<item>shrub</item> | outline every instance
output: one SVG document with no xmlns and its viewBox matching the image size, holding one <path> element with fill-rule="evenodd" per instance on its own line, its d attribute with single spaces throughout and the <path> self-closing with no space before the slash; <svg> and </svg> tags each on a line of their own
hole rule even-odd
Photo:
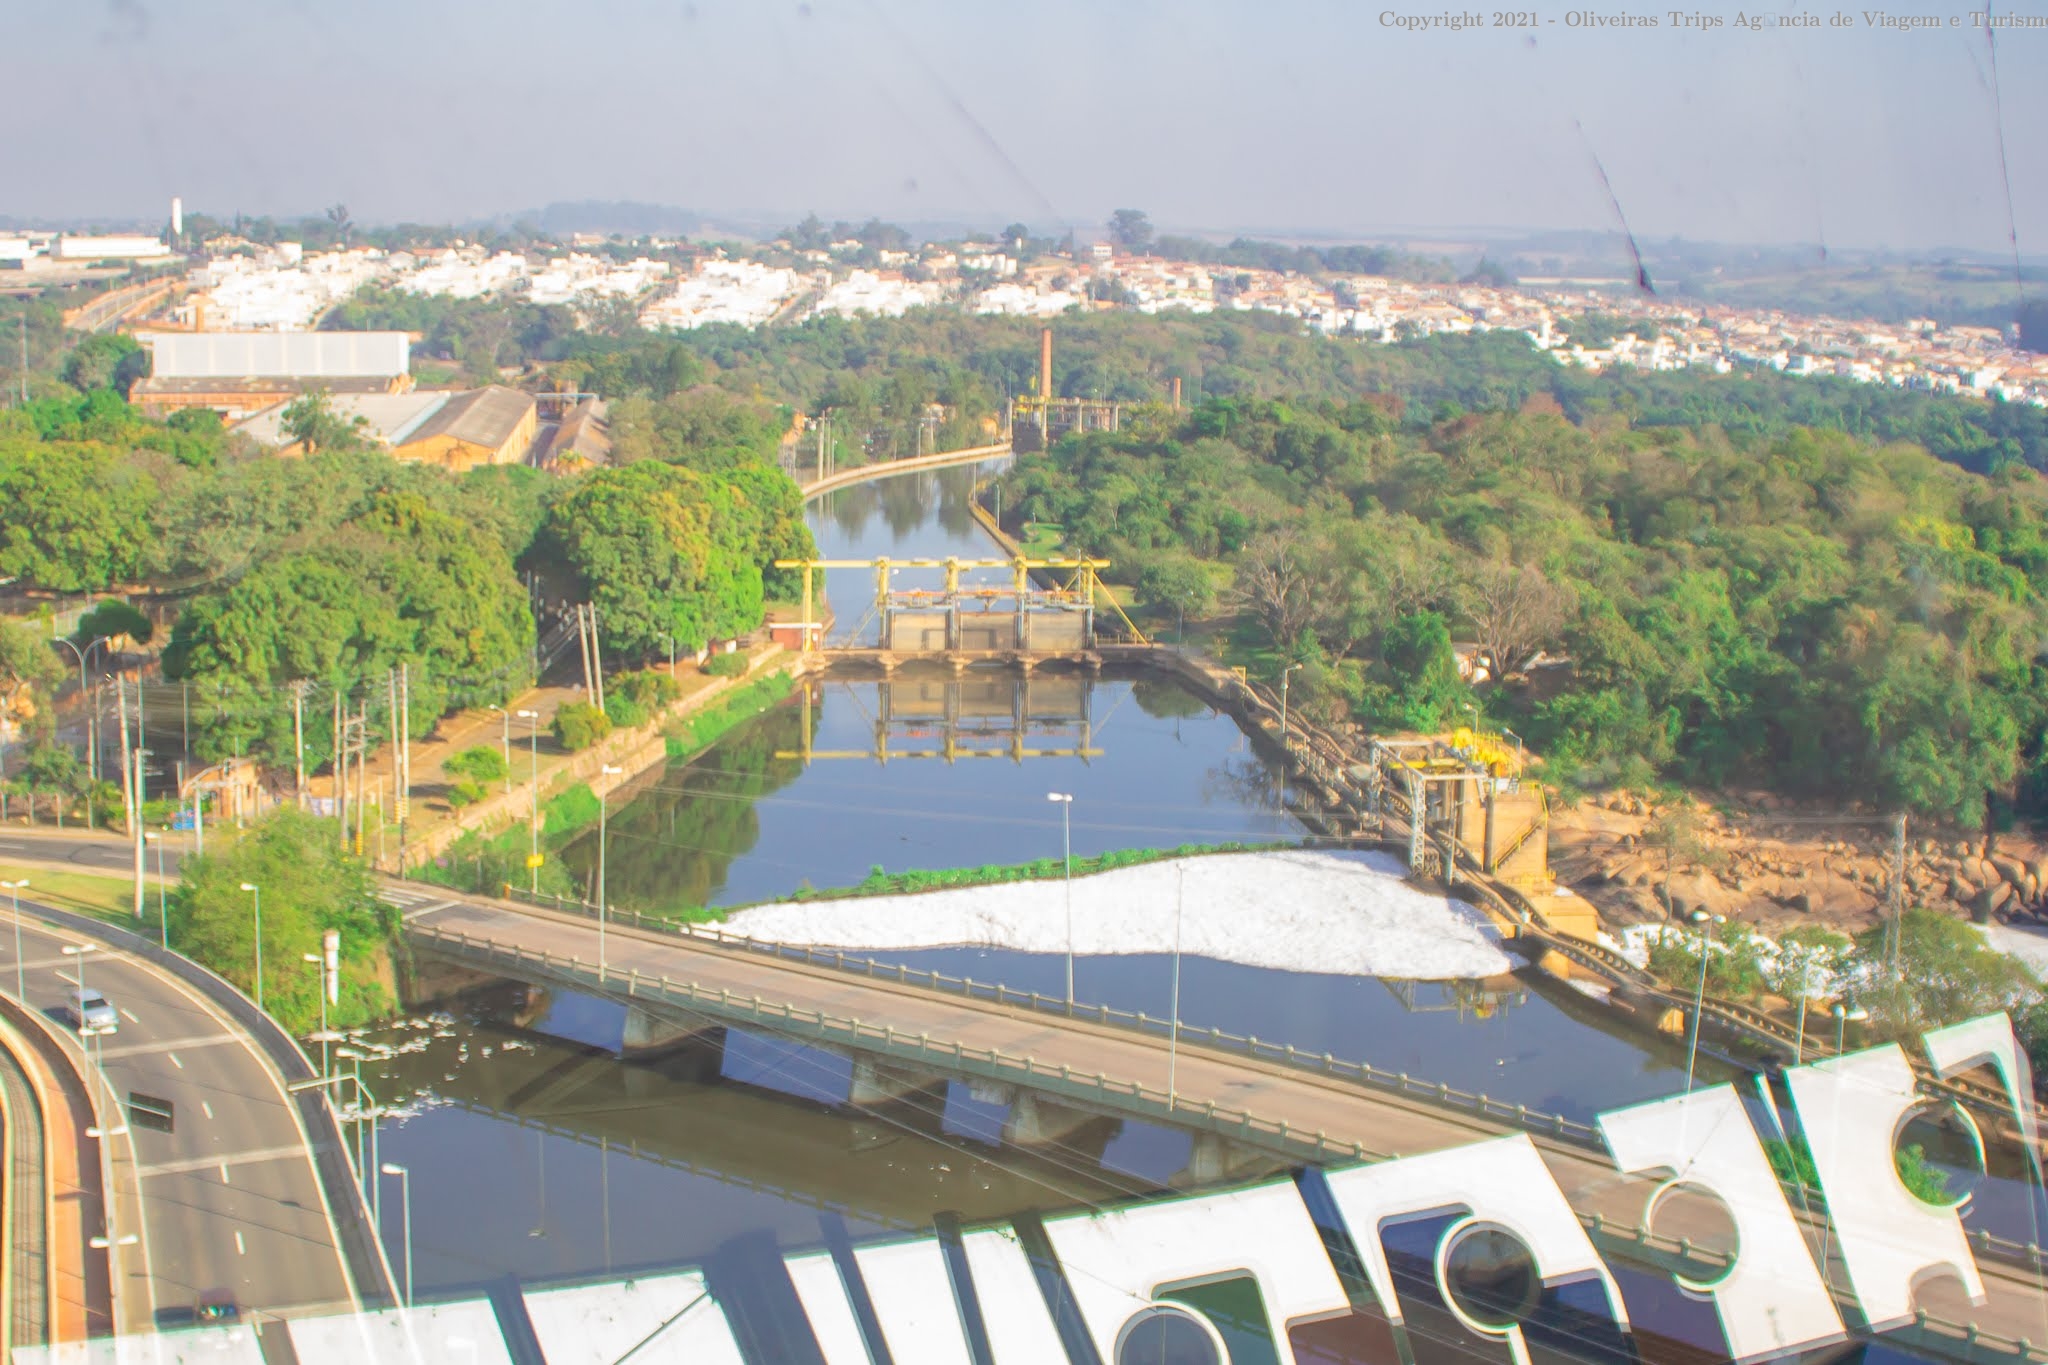
<svg viewBox="0 0 2048 1365">
<path fill-rule="evenodd" d="M 479 784 L 503 781 L 507 773 L 507 764 L 500 748 L 483 745 L 468 748 L 452 756 L 443 763 L 443 772 L 452 778 L 468 778 Z"/>
<path fill-rule="evenodd" d="M 449 786 L 446 794 L 449 804 L 456 809 L 462 809 L 482 799 L 485 793 L 483 785 L 472 778 L 464 777 L 457 780 Z"/>
<path fill-rule="evenodd" d="M 716 677 L 737 677 L 744 674 L 748 665 L 748 655 L 741 650 L 730 654 L 715 654 L 704 663 L 703 670 L 706 674 Z"/>
<path fill-rule="evenodd" d="M 631 729 L 645 724 L 648 718 L 648 709 L 645 704 L 628 695 L 617 694 L 606 697 L 604 713 L 613 728 Z"/>
<path fill-rule="evenodd" d="M 675 701 L 681 694 L 680 683 L 664 669 L 647 669 L 620 675 L 612 680 L 611 686 L 614 693 L 625 697 L 650 710 L 663 707 Z"/>
<path fill-rule="evenodd" d="M 551 724 L 551 731 L 558 743 L 571 752 L 581 751 L 606 738 L 611 732 L 613 724 L 608 715 L 598 707 L 584 702 L 569 702 L 559 707 Z"/>
</svg>

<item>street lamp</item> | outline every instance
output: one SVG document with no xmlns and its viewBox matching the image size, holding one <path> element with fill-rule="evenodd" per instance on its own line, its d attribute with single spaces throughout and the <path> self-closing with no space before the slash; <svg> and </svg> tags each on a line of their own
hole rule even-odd
<svg viewBox="0 0 2048 1365">
<path fill-rule="evenodd" d="M 88 699 L 87 692 L 86 661 L 93 649 L 109 643 L 112 637 L 104 636 L 98 637 L 86 644 L 82 649 L 68 638 L 56 636 L 53 642 L 71 650 L 78 661 L 81 693 L 81 702 L 87 706 L 86 720 L 89 760 L 94 781 L 99 779 L 97 709 L 94 699 Z"/>
<path fill-rule="evenodd" d="M 1074 948 L 1071 891 L 1071 808 L 1075 797 L 1070 793 L 1048 792 L 1047 801 L 1061 804 L 1063 820 L 1064 891 L 1067 947 L 1066 962 L 1066 999 L 1070 1012 L 1075 1000 L 1074 971 Z"/>
<path fill-rule="evenodd" d="M 530 892 L 537 897 L 538 893 L 538 870 L 539 866 L 538 839 L 540 819 L 538 807 L 538 794 L 537 741 L 539 712 L 521 708 L 516 715 L 529 721 L 532 811 L 530 826 L 530 849 L 528 863 L 530 874 Z"/>
<path fill-rule="evenodd" d="M 1172 984 L 1170 1010 L 1169 1076 L 1168 1095 L 1170 1112 L 1174 1105 L 1177 1095 L 1177 1046 L 1179 1027 L 1179 1010 L 1181 975 L 1181 937 L 1185 863 L 1176 863 L 1176 902 L 1174 926 Z"/>
<path fill-rule="evenodd" d="M 606 940 L 607 899 L 606 870 L 608 789 L 600 798 L 600 839 L 598 885 L 598 950 L 600 982 L 604 980 L 607 967 Z M 611 765 L 601 765 L 600 771 L 601 777 L 617 776 L 623 773 L 623 767 Z"/>
<path fill-rule="evenodd" d="M 504 782 L 504 793 L 510 794 L 510 748 L 509 731 L 510 713 L 504 708 L 495 704 L 489 704 L 488 709 L 501 715 L 503 730 L 502 744 L 505 767 Z"/>
<path fill-rule="evenodd" d="M 15 881 L 0 882 L 0 886 L 9 890 L 11 894 L 13 917 L 14 954 L 17 971 L 17 1000 L 25 1005 L 25 969 L 23 959 L 19 905 L 19 891 L 28 887 L 30 883 L 26 878 Z"/>
<path fill-rule="evenodd" d="M 410 1210 L 409 1171 L 405 1166 L 394 1163 L 382 1163 L 379 1169 L 384 1175 L 399 1177 L 401 1184 L 403 1238 L 405 1269 L 404 1283 L 405 1287 L 404 1298 L 406 1307 L 410 1309 L 414 1304 L 413 1281 L 413 1245 Z"/>
<path fill-rule="evenodd" d="M 319 1036 L 323 1049 L 322 1075 L 326 1075 L 329 1067 L 328 1040 L 334 1036 L 329 1031 L 327 982 L 323 956 L 318 953 L 302 953 L 302 960 L 319 968 L 321 978 L 319 991 L 320 1011 L 320 1029 Z"/>
<path fill-rule="evenodd" d="M 86 992 L 85 973 L 85 958 L 100 945 L 87 943 L 62 945 L 61 951 L 65 956 L 77 958 L 77 971 L 73 983 L 77 990 L 78 1030 L 82 1038 L 90 1040 L 88 1045 L 95 1050 L 95 1063 L 99 1061 L 97 1051 L 102 1045 L 98 1042 L 103 1030 L 86 1022 L 84 1011 L 84 997 Z"/>
<path fill-rule="evenodd" d="M 1830 1010 L 1837 1023 L 1837 1045 L 1836 1050 L 1838 1057 L 1845 1049 L 1846 1025 L 1850 1022 L 1863 1022 L 1869 1018 L 1868 1010 L 1860 1006 L 1846 1006 L 1838 1001 Z"/>
<path fill-rule="evenodd" d="M 1303 665 L 1297 661 L 1284 667 L 1282 673 L 1282 725 L 1281 744 L 1284 752 L 1289 746 L 1290 741 L 1289 712 L 1288 708 L 1289 684 L 1291 673 L 1300 669 Z"/>
<path fill-rule="evenodd" d="M 260 1011 L 263 1007 L 263 978 L 262 935 L 260 905 L 260 887 L 254 883 L 244 882 L 239 885 L 241 890 L 252 894 L 254 922 L 254 997 Z"/>
<path fill-rule="evenodd" d="M 159 889 L 159 903 L 160 929 L 162 946 L 168 951 L 168 930 L 165 877 L 163 855 L 163 836 L 161 832 L 145 832 L 143 836 L 145 841 L 155 846 Z"/>
<path fill-rule="evenodd" d="M 1694 910 L 1688 917 L 1691 923 L 1702 928 L 1701 957 L 1688 1049 L 1686 1072 L 1686 1089 L 1689 1094 L 1693 1088 L 1695 1066 L 1701 1029 L 1704 993 L 1714 925 L 1725 922 L 1725 917 L 1711 914 L 1704 910 Z"/>
</svg>

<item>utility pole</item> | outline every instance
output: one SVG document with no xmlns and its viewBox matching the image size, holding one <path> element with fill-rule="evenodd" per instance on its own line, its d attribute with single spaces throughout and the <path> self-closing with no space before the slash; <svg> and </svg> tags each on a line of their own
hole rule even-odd
<svg viewBox="0 0 2048 1365">
<path fill-rule="evenodd" d="M 138 746 L 133 753 L 133 780 L 136 802 L 131 831 L 134 853 L 134 916 L 141 921 L 145 912 L 145 855 L 146 845 L 141 810 L 146 750 Z"/>
<path fill-rule="evenodd" d="M 400 704 L 399 725 L 401 762 L 397 786 L 398 870 L 402 876 L 405 870 L 410 793 L 409 664 L 400 664 Z"/>
<path fill-rule="evenodd" d="M 595 704 L 600 711 L 604 708 L 605 703 L 601 653 L 598 634 L 598 618 L 594 603 L 587 606 L 589 620 L 592 672 L 594 682 Z"/>
<path fill-rule="evenodd" d="M 20 402 L 24 407 L 28 402 L 28 344 L 26 330 L 26 314 L 22 313 L 18 318 L 20 341 L 20 356 L 21 360 L 20 377 Z"/>
<path fill-rule="evenodd" d="M 343 717 L 343 701 L 341 691 L 337 685 L 333 703 L 333 756 L 332 769 L 334 780 L 333 813 L 338 817 L 342 848 L 346 848 L 348 839 L 347 765 Z"/>
<path fill-rule="evenodd" d="M 120 743 L 125 824 L 124 831 L 132 835 L 139 827 L 139 794 L 133 782 L 133 764 L 125 703 L 126 691 L 124 682 L 117 673 L 114 678 L 117 695 L 117 710 L 120 729 Z"/>
<path fill-rule="evenodd" d="M 1903 811 L 1896 814 L 1890 876 L 1890 964 L 1896 976 L 1902 947 L 1904 898 L 1903 879 L 1904 875 L 1907 816 Z"/>
<path fill-rule="evenodd" d="M 304 681 L 296 681 L 292 684 L 295 754 L 295 800 L 301 811 L 306 807 L 306 788 L 304 758 L 303 706 L 305 686 Z"/>
</svg>

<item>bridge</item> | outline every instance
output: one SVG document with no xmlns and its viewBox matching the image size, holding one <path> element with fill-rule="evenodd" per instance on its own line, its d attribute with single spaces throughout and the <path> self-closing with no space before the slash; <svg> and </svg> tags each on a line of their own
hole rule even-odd
<svg viewBox="0 0 2048 1365">
<path fill-rule="evenodd" d="M 820 464 L 809 478 L 797 478 L 799 488 L 806 501 L 845 487 L 901 474 L 968 465 L 1011 456 L 1014 450 L 1008 439 L 992 444 L 904 458 L 842 469 L 829 469 Z"/>
<path fill-rule="evenodd" d="M 1725 1222 L 1710 1209 L 1657 1207 L 1664 1181 L 1655 1170 L 1621 1171 L 1599 1130 L 1580 1121 L 1357 1062 L 1145 1016 L 819 950 L 755 941 L 707 926 L 680 926 L 625 913 L 601 923 L 585 911 L 452 896 L 440 888 L 393 883 L 387 888 L 415 945 L 493 975 L 618 999 L 628 1006 L 628 1048 L 701 1047 L 708 1030 L 739 1028 L 786 1038 L 848 1058 L 847 1106 L 883 1106 L 950 1078 L 1007 1102 L 1006 1130 L 1022 1146 L 1056 1140 L 1099 1115 L 1135 1118 L 1191 1130 L 1197 1135 L 1189 1182 L 1230 1179 L 1229 1154 L 1255 1152 L 1280 1161 L 1328 1167 L 1414 1157 L 1516 1132 L 1528 1135 L 1567 1201 L 1603 1253 L 1712 1281 L 1730 1261 Z M 1966 1312 L 1983 1330 L 2016 1340 L 2040 1328 L 2042 1301 L 2031 1252 L 1986 1244 L 1978 1256 L 1990 1301 Z M 1839 1248 L 1816 1213 L 1798 1216 L 1831 1283 L 1848 1283 Z"/>
</svg>

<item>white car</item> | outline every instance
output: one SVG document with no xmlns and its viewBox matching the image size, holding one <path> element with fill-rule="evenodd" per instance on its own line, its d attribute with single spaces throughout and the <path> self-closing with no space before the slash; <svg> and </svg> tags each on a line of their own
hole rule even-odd
<svg viewBox="0 0 2048 1365">
<path fill-rule="evenodd" d="M 117 1033 L 120 1021 L 118 1011 L 104 995 L 97 991 L 88 988 L 74 990 L 71 995 L 71 1010 L 81 1032 Z"/>
</svg>

